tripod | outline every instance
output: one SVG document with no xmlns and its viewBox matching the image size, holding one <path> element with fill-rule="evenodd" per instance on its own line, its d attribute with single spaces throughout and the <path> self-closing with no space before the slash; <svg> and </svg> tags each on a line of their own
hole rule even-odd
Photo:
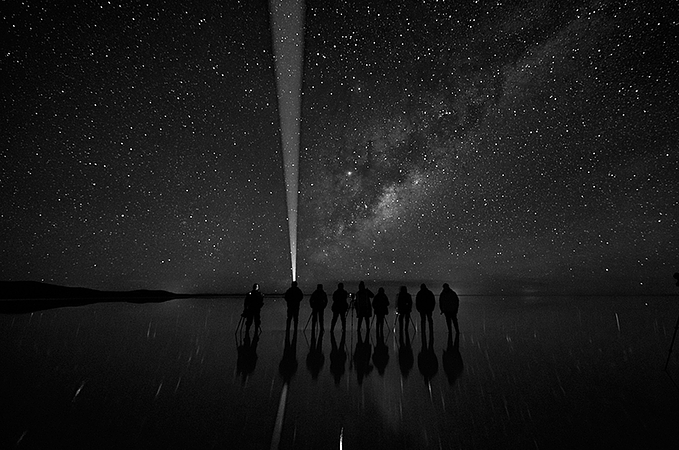
<svg viewBox="0 0 679 450">
<path fill-rule="evenodd" d="M 309 316 L 307 321 L 303 329 L 303 332 L 306 332 L 307 326 L 308 328 L 309 323 L 311 320 L 313 315 L 313 311 L 312 311 Z"/>
<path fill-rule="evenodd" d="M 238 335 L 241 330 L 246 318 L 245 313 L 246 312 L 242 313 L 239 321 L 235 331 L 235 334 Z"/>
<path fill-rule="evenodd" d="M 391 330 L 393 329 L 389 328 L 387 319 L 385 314 L 382 318 L 383 328 L 386 324 L 386 326 L 388 330 L 387 336 L 393 331 Z M 370 327 L 371 329 L 375 320 L 375 315 L 373 315 L 370 323 Z"/>
<path fill-rule="evenodd" d="M 409 319 L 409 323 L 406 324 L 406 327 L 410 327 L 411 324 L 412 326 L 416 333 L 417 332 L 417 328 L 413 321 L 412 317 L 409 313 L 408 317 Z M 399 314 L 397 310 L 395 316 L 395 318 L 392 327 L 392 328 L 395 333 L 396 328 L 396 324 Z"/>
<path fill-rule="evenodd" d="M 314 316 L 314 311 L 312 310 L 304 327 L 303 332 L 305 333 L 308 326 L 311 321 L 313 316 Z M 322 321 L 320 317 L 319 318 L 320 329 L 324 329 L 323 319 Z M 321 311 L 320 314 L 323 314 L 323 311 Z M 315 321 L 314 324 L 316 323 Z M 312 328 L 313 330 L 313 325 Z"/>
</svg>

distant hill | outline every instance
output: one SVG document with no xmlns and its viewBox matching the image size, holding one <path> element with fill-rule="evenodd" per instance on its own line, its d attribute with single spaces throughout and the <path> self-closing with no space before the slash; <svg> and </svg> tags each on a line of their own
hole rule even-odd
<svg viewBox="0 0 679 450">
<path fill-rule="evenodd" d="M 150 302 L 158 302 L 176 298 L 185 298 L 189 296 L 160 290 L 108 291 L 103 291 L 78 287 L 69 287 L 31 281 L 0 281 L 0 313 L 13 313 L 30 312 L 45 309 L 68 306 L 77 306 L 104 301 L 119 301 L 143 303 Z"/>
</svg>

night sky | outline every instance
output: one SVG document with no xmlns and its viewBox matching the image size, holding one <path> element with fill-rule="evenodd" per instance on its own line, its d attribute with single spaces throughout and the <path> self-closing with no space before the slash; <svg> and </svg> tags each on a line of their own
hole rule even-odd
<svg viewBox="0 0 679 450">
<path fill-rule="evenodd" d="M 461 293 L 676 293 L 672 274 L 678 270 L 679 128 L 676 3 L 667 1 L 496 2 L 464 1 L 307 1 L 306 9 L 299 189 L 298 278 L 306 292 L 321 281 L 331 291 L 337 281 L 367 280 L 369 286 L 428 283 L 437 293 L 443 281 Z M 103 289 L 165 289 L 177 292 L 243 292 L 256 281 L 265 292 L 284 291 L 291 279 L 285 188 L 269 9 L 266 1 L 207 1 L 193 2 L 2 2 L 0 212 L 0 280 L 30 280 Z"/>
</svg>

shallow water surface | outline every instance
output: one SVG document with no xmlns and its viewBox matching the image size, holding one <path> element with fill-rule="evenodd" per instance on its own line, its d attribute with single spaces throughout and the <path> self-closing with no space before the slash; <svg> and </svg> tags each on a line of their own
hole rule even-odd
<svg viewBox="0 0 679 450">
<path fill-rule="evenodd" d="M 308 308 L 302 307 L 298 332 L 286 338 L 284 301 L 268 298 L 262 313 L 262 333 L 237 333 L 242 305 L 241 299 L 183 299 L 154 304 L 104 303 L 23 314 L 0 314 L 2 424 L 1 448 L 91 447 L 96 448 L 268 448 L 278 443 L 280 448 L 550 448 L 634 446 L 638 448 L 669 448 L 678 443 L 679 391 L 672 380 L 679 380 L 679 349 L 671 356 L 667 373 L 664 369 L 679 309 L 679 302 L 673 297 L 560 297 L 538 298 L 462 297 L 459 317 L 461 333 L 448 335 L 443 317 L 435 313 L 433 334 L 422 335 L 416 311 L 408 334 L 393 330 L 394 311 L 390 309 L 383 339 L 373 331 L 357 334 L 356 321 L 348 319 L 344 336 L 339 326 L 330 334 L 330 310 L 325 311 L 325 333 L 312 332 Z"/>
</svg>

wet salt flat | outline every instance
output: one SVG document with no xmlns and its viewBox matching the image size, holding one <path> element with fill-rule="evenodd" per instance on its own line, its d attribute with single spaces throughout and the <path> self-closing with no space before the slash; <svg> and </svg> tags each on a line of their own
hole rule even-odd
<svg viewBox="0 0 679 450">
<path fill-rule="evenodd" d="M 679 379 L 679 349 L 672 354 L 667 374 L 664 369 L 679 309 L 677 297 L 620 298 L 600 297 L 571 298 L 461 297 L 460 335 L 449 337 L 442 316 L 435 315 L 433 337 L 410 329 L 409 337 L 385 329 L 385 338 L 356 333 L 356 321 L 348 321 L 344 338 L 339 327 L 330 334 L 330 310 L 325 313 L 325 334 L 312 336 L 311 325 L 303 332 L 309 313 L 308 306 L 301 310 L 299 332 L 286 343 L 284 300 L 267 298 L 262 314 L 262 334 L 235 334 L 242 309 L 242 299 L 184 299 L 155 304 L 105 303 L 24 314 L 0 314 L 2 428 L 0 448 L 319 448 L 597 448 L 602 447 L 675 448 L 679 439 L 679 390 L 672 382 Z M 387 329 L 394 323 L 394 310 L 390 310 Z M 419 315 L 414 311 L 413 319 L 419 330 Z"/>
</svg>

